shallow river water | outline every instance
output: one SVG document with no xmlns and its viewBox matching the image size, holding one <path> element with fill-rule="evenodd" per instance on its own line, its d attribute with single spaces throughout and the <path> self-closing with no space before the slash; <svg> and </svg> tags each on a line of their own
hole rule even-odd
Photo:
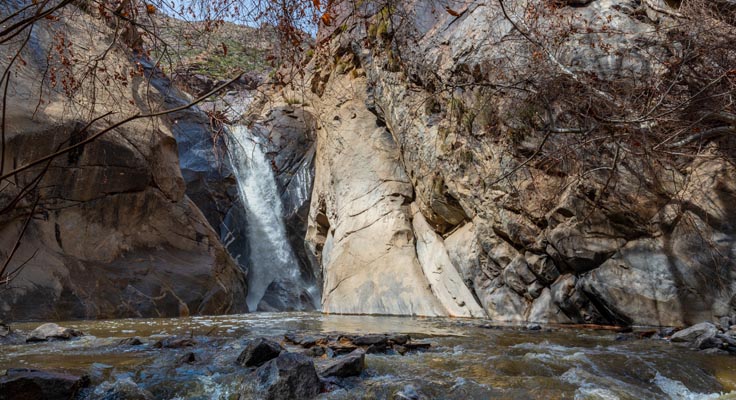
<svg viewBox="0 0 736 400">
<path fill-rule="evenodd" d="M 233 364 L 247 339 L 262 336 L 278 338 L 287 333 L 408 333 L 414 339 L 425 339 L 433 344 L 429 351 L 400 356 L 368 354 L 366 360 L 367 369 L 361 378 L 350 381 L 346 388 L 320 395 L 323 399 L 388 398 L 465 399 L 736 399 L 736 357 L 704 354 L 657 339 L 623 340 L 616 332 L 553 328 L 534 331 L 514 327 L 492 328 L 486 321 L 397 317 L 323 315 L 315 313 L 259 313 L 234 316 L 67 322 L 59 325 L 83 330 L 87 336 L 74 341 L 0 346 L 0 373 L 6 368 L 27 367 L 90 374 L 93 383 L 126 379 L 134 381 L 161 399 L 236 399 L 245 372 Z M 186 349 L 157 349 L 152 344 L 159 339 L 176 335 L 192 337 L 199 345 Z M 119 340 L 139 336 L 145 344 L 141 346 L 120 346 Z M 192 364 L 181 363 L 181 356 L 193 351 L 198 361 Z M 14 325 L 15 330 L 32 330 L 39 323 Z"/>
</svg>

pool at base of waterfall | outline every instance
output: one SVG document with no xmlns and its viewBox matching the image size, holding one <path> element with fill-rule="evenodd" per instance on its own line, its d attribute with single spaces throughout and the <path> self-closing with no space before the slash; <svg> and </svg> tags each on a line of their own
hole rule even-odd
<svg viewBox="0 0 736 400">
<path fill-rule="evenodd" d="M 684 399 L 736 398 L 736 360 L 733 356 L 700 352 L 659 339 L 643 339 L 637 333 L 623 334 L 612 331 L 574 329 L 559 327 L 536 327 L 494 326 L 489 321 L 439 318 L 325 315 L 317 313 L 255 313 L 242 315 L 159 319 L 137 319 L 65 322 L 58 325 L 83 331 L 85 336 L 67 341 L 6 344 L 0 346 L 0 375 L 10 368 L 31 368 L 89 376 L 92 385 L 85 395 L 94 399 L 94 389 L 122 382 L 139 387 L 158 399 L 241 399 L 243 385 L 257 372 L 239 365 L 236 361 L 250 339 L 266 337 L 286 344 L 285 337 L 338 334 L 400 333 L 432 346 L 424 351 L 409 351 L 402 355 L 394 352 L 369 352 L 365 356 L 365 368 L 358 377 L 334 381 L 317 396 L 323 399 Z M 13 324 L 13 329 L 22 336 L 37 327 L 40 323 Z M 140 339 L 136 346 L 124 341 L 130 338 Z M 183 345 L 164 345 L 160 343 L 178 343 Z"/>
</svg>

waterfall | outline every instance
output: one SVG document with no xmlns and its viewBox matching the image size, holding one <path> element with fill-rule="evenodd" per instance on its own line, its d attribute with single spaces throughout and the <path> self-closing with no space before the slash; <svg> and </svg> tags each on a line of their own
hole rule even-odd
<svg viewBox="0 0 736 400">
<path fill-rule="evenodd" d="M 288 241 L 283 219 L 283 207 L 274 174 L 272 163 L 264 153 L 262 140 L 252 134 L 246 126 L 237 125 L 232 127 L 228 145 L 234 174 L 237 180 L 238 194 L 246 212 L 248 242 L 250 250 L 250 268 L 248 274 L 248 294 L 246 300 L 250 311 L 257 311 L 259 307 L 274 310 L 301 310 L 318 308 L 319 296 L 316 286 L 307 284 L 301 275 L 298 261 Z M 264 296 L 268 297 L 267 305 L 263 306 Z"/>
</svg>

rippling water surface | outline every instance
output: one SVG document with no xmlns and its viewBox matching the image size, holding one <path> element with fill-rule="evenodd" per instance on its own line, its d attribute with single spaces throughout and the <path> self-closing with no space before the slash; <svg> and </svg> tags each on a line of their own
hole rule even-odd
<svg viewBox="0 0 736 400">
<path fill-rule="evenodd" d="M 287 333 L 407 333 L 416 339 L 424 338 L 434 345 L 430 351 L 405 355 L 367 355 L 366 362 L 368 369 L 362 378 L 348 381 L 345 388 L 321 395 L 325 399 L 381 398 L 474 399 L 697 399 L 736 398 L 736 357 L 704 354 L 660 340 L 617 340 L 618 334 L 608 331 L 558 329 L 531 331 L 512 327 L 488 328 L 485 321 L 396 317 L 322 315 L 313 313 L 262 313 L 233 316 L 69 322 L 61 325 L 82 330 L 89 336 L 70 342 L 58 342 L 0 347 L 0 370 L 15 367 L 32 367 L 90 374 L 94 383 L 124 379 L 132 380 L 162 399 L 236 399 L 239 386 L 248 374 L 233 364 L 247 339 L 258 336 L 279 337 Z M 199 345 L 186 349 L 156 349 L 151 345 L 158 339 L 175 335 L 193 337 Z M 118 340 L 135 336 L 143 338 L 144 346 L 118 346 Z M 198 360 L 195 364 L 181 363 L 181 356 L 192 351 Z M 20 324 L 15 329 L 30 330 L 39 324 Z"/>
</svg>

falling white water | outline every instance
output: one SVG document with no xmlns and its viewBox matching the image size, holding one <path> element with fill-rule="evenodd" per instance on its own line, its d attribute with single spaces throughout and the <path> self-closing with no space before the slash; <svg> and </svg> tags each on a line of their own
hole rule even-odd
<svg viewBox="0 0 736 400">
<path fill-rule="evenodd" d="M 238 184 L 238 190 L 241 201 L 245 208 L 248 227 L 248 240 L 250 248 L 250 270 L 248 274 L 248 294 L 246 300 L 250 311 L 256 311 L 268 288 L 274 282 L 279 283 L 297 298 L 305 291 L 309 294 L 310 302 L 314 303 L 313 288 L 307 287 L 300 275 L 299 263 L 288 242 L 283 219 L 283 208 L 274 175 L 272 165 L 263 152 L 261 143 L 251 133 L 246 126 L 232 126 L 229 146 L 231 153 L 231 159 Z M 290 304 L 296 308 L 300 308 L 300 304 Z M 284 299 L 284 303 L 288 303 L 289 299 Z"/>
</svg>

